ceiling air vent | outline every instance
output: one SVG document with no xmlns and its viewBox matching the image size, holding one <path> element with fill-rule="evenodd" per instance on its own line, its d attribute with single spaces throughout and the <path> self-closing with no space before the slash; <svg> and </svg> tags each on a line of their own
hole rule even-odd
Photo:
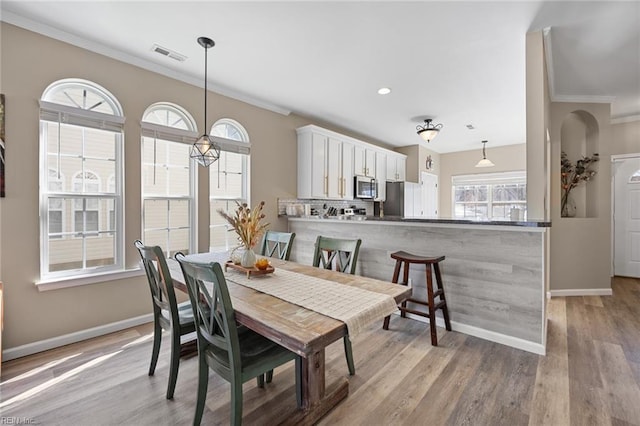
<svg viewBox="0 0 640 426">
<path fill-rule="evenodd" d="M 181 62 L 185 61 L 187 58 L 186 56 L 156 44 L 154 44 L 151 50 L 162 55 Z"/>
</svg>

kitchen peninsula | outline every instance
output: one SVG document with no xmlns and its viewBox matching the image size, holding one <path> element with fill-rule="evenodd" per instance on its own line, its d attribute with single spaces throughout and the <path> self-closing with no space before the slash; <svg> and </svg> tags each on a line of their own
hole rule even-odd
<svg viewBox="0 0 640 426">
<path fill-rule="evenodd" d="M 547 242 L 549 222 L 504 222 L 434 219 L 410 219 L 369 217 L 365 220 L 342 220 L 312 217 L 289 218 L 289 231 L 297 234 L 290 259 L 300 263 L 311 264 L 314 242 L 318 235 L 362 240 L 357 271 L 358 275 L 390 281 L 395 263 L 390 257 L 391 253 L 402 250 L 419 255 L 447 257 L 442 264 L 443 279 L 453 330 L 540 354 L 545 354 L 546 338 L 546 301 L 548 266 Z M 413 265 L 410 276 L 414 297 L 426 299 L 424 267 Z M 390 330 L 394 330 L 394 322 L 402 319 L 392 317 Z M 438 317 L 437 325 L 443 327 L 442 317 Z"/>
</svg>

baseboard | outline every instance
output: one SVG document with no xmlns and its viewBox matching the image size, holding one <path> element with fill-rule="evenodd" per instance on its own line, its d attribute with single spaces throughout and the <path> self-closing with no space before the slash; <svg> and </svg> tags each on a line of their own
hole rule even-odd
<svg viewBox="0 0 640 426">
<path fill-rule="evenodd" d="M 153 313 L 140 316 L 99 326 L 84 330 L 31 343 L 3 350 L 2 355 L 3 361 L 7 361 L 70 344 L 107 334 L 143 324 L 148 323 L 153 321 Z"/>
<path fill-rule="evenodd" d="M 499 333 L 457 322 L 451 320 L 451 325 L 452 331 L 458 332 L 511 347 L 540 355 L 546 355 L 546 347 L 542 344 L 533 342 Z M 407 318 L 427 323 L 430 321 L 427 318 L 407 313 Z M 444 318 L 436 317 L 436 326 L 445 328 Z"/>
<path fill-rule="evenodd" d="M 588 296 L 612 296 L 612 288 L 602 288 L 600 289 L 570 289 L 550 290 L 548 293 L 548 297 Z"/>
</svg>

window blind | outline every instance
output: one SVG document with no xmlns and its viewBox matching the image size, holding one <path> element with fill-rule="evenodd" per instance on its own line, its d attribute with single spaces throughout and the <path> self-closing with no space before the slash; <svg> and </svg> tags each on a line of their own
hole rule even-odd
<svg viewBox="0 0 640 426">
<path fill-rule="evenodd" d="M 46 121 L 68 124 L 115 132 L 122 132 L 125 121 L 125 117 L 101 113 L 49 102 L 40 100 L 40 119 Z"/>
<path fill-rule="evenodd" d="M 452 186 L 475 185 L 496 185 L 503 184 L 526 183 L 526 171 L 513 171 L 509 172 L 489 173 L 465 175 L 452 176 Z"/>
<path fill-rule="evenodd" d="M 141 122 L 142 132 L 142 136 L 176 142 L 193 144 L 201 134 L 194 132 L 160 125 L 153 123 Z M 233 152 L 234 153 L 249 155 L 251 145 L 250 143 L 214 136 L 209 137 L 220 147 L 221 151 Z"/>
</svg>

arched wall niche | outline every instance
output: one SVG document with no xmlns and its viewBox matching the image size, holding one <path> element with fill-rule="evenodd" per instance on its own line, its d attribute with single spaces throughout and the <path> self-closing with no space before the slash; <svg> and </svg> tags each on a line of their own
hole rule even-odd
<svg viewBox="0 0 640 426">
<path fill-rule="evenodd" d="M 561 130 L 561 151 L 566 153 L 569 160 L 575 165 L 580 158 L 593 155 L 600 152 L 600 147 L 599 126 L 597 120 L 591 113 L 581 110 L 576 110 L 566 115 L 562 121 Z M 593 218 L 598 216 L 598 185 L 595 183 L 601 178 L 598 172 L 590 181 L 583 182 L 572 190 L 570 194 L 576 205 L 576 213 L 575 217 L 586 217 Z M 598 170 L 598 164 L 594 168 Z"/>
</svg>

